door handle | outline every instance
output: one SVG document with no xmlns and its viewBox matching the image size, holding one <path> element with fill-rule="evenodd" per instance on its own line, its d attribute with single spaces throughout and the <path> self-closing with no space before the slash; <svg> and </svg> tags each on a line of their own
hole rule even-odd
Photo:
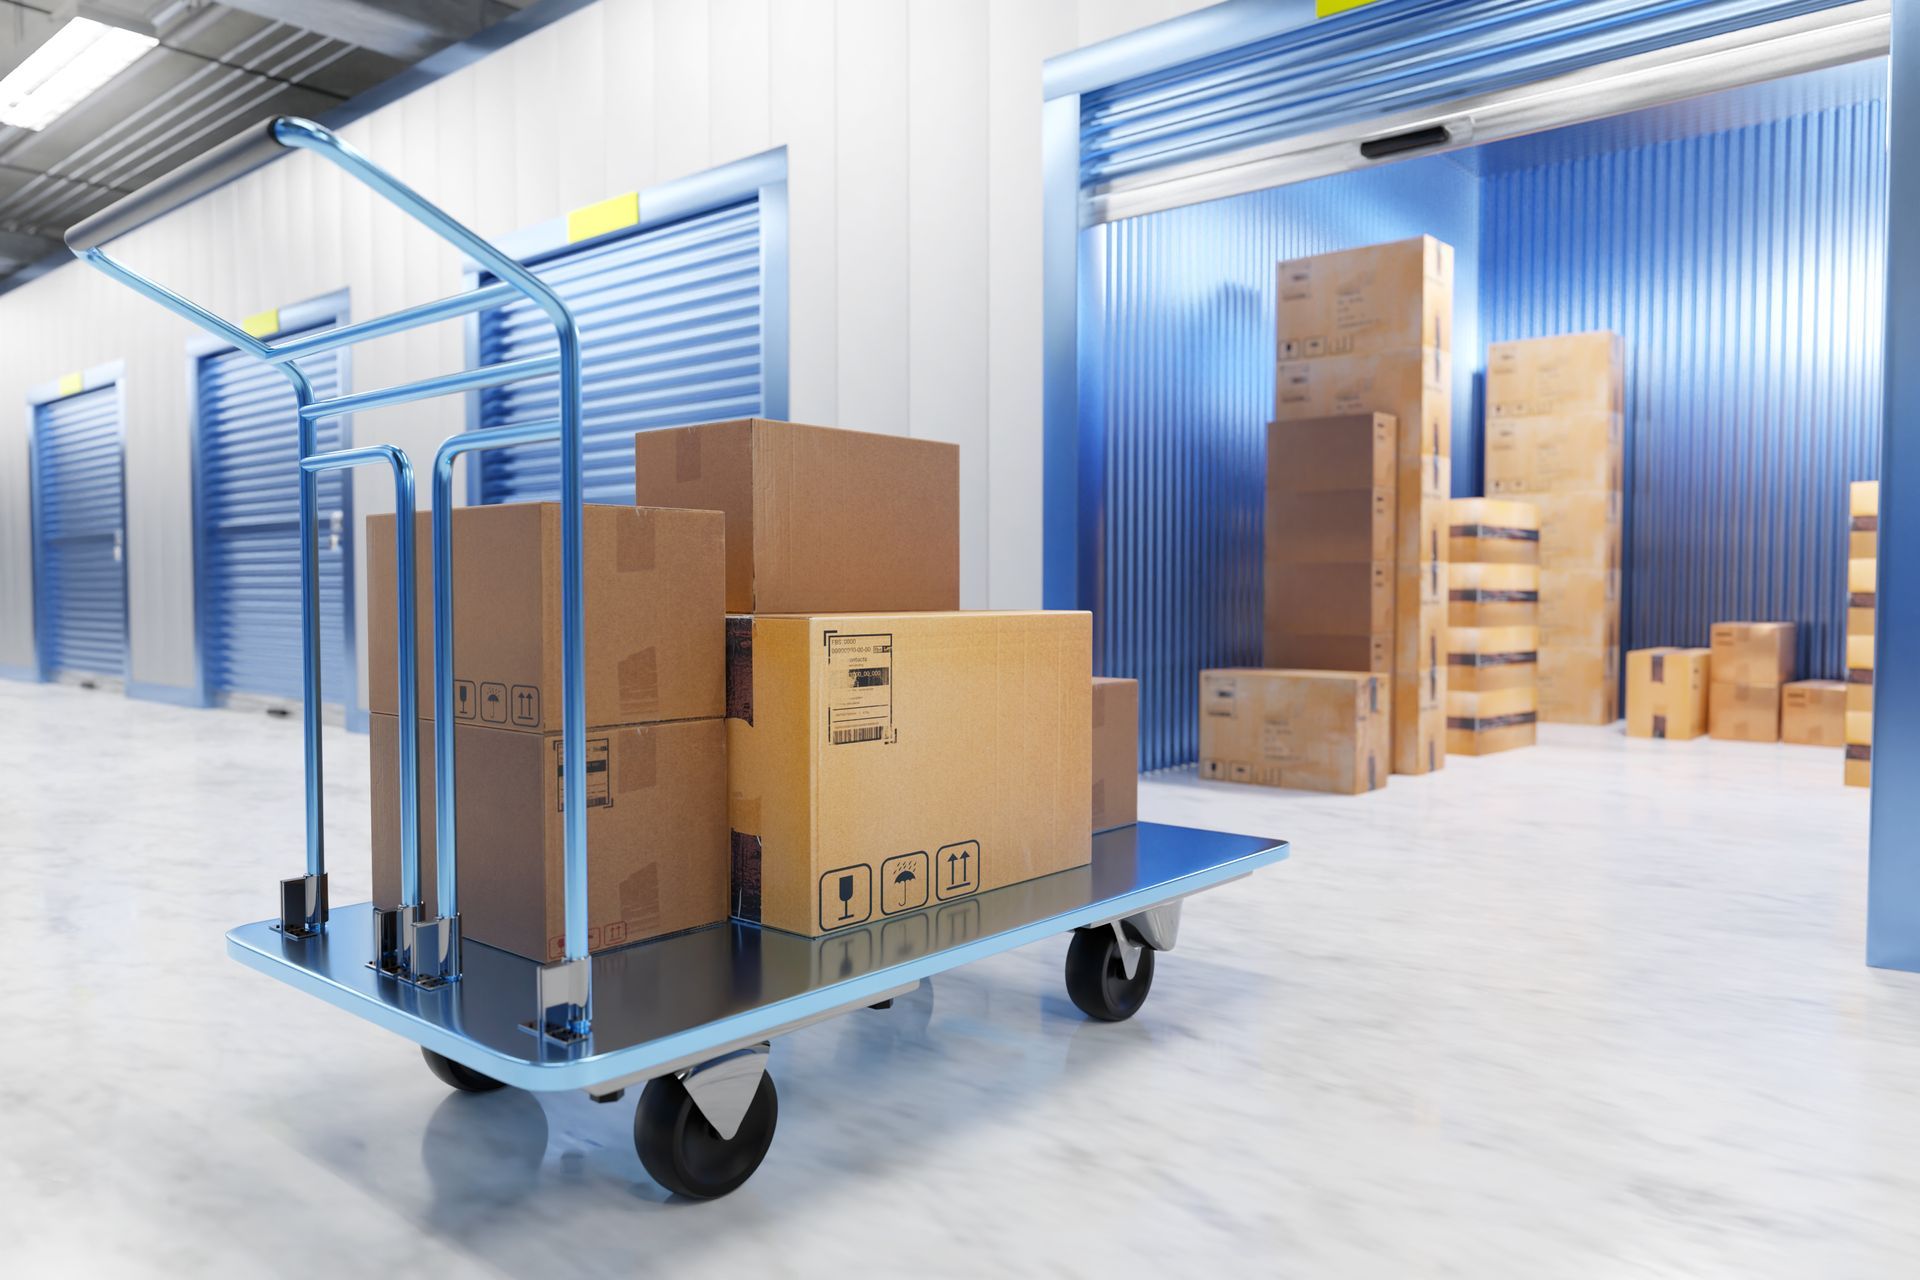
<svg viewBox="0 0 1920 1280">
<path fill-rule="evenodd" d="M 329 512 L 329 551 L 336 551 L 340 549 L 343 530 L 344 512 L 338 508 Z"/>
<path fill-rule="evenodd" d="M 113 543 L 112 554 L 114 563 L 119 564 L 123 562 L 124 556 L 124 529 L 116 528 L 113 532 Z"/>
</svg>

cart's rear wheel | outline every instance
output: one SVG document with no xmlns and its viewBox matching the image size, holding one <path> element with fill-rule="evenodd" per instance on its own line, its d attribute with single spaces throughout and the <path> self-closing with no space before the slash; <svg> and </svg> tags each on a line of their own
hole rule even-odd
<svg viewBox="0 0 1920 1280">
<path fill-rule="evenodd" d="M 763 1074 L 738 1130 L 731 1138 L 722 1138 L 699 1108 L 684 1082 L 677 1076 L 659 1077 L 645 1085 L 635 1117 L 635 1146 L 648 1175 L 670 1192 L 693 1199 L 712 1199 L 736 1190 L 756 1171 L 770 1148 L 778 1117 L 777 1093 L 771 1074 Z"/>
<path fill-rule="evenodd" d="M 432 1074 L 451 1088 L 468 1093 L 487 1093 L 503 1088 L 505 1084 L 422 1046 L 422 1054 Z"/>
<path fill-rule="evenodd" d="M 1142 1006 L 1151 988 L 1154 972 L 1154 951 L 1142 946 L 1134 975 L 1129 979 L 1125 974 L 1119 943 L 1110 925 L 1076 928 L 1067 954 L 1065 972 L 1067 991 L 1074 1004 L 1089 1017 L 1101 1021 L 1120 1021 L 1131 1017 Z"/>
</svg>

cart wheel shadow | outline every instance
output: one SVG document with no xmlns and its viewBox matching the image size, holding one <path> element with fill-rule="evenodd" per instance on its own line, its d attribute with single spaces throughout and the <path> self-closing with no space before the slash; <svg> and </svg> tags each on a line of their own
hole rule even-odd
<svg viewBox="0 0 1920 1280">
<path fill-rule="evenodd" d="M 443 1225 L 466 1220 L 495 1208 L 524 1201 L 537 1189 L 548 1145 L 548 1121 L 542 1104 L 532 1094 L 510 1089 L 484 1095 L 449 1093 L 434 1110 L 424 1128 L 421 1145 L 422 1163 L 432 1195 L 430 1214 Z"/>
</svg>

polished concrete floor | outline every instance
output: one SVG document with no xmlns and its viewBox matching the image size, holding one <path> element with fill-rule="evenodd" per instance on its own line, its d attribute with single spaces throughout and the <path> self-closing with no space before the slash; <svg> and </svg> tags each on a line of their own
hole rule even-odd
<svg viewBox="0 0 1920 1280">
<path fill-rule="evenodd" d="M 1829 1277 L 1920 1275 L 1920 979 L 1862 965 L 1866 795 L 1841 787 L 1835 751 L 1712 742 L 1630 743 L 1617 731 L 1550 729 L 1541 748 L 1450 766 L 1360 799 L 1268 792 L 1170 775 L 1144 784 L 1145 817 L 1291 838 L 1290 862 L 1194 900 L 1145 1010 L 1130 1024 L 1091 1025 L 1066 1002 L 1062 940 L 936 978 L 888 1012 L 861 1013 L 794 1034 L 774 1048 L 782 1121 L 768 1162 L 740 1194 L 708 1205 L 669 1201 L 642 1173 L 630 1141 L 632 1102 L 600 1107 L 582 1097 L 450 1096 L 400 1041 L 225 959 L 223 929 L 271 913 L 273 881 L 300 868 L 299 727 L 256 715 L 171 709 L 104 694 L 0 682 L 0 1271 L 8 1275 L 644 1275 L 764 1274 Z M 366 740 L 332 729 L 328 831 L 342 853 L 366 848 Z M 366 897 L 365 856 L 338 857 L 336 900 Z"/>
</svg>

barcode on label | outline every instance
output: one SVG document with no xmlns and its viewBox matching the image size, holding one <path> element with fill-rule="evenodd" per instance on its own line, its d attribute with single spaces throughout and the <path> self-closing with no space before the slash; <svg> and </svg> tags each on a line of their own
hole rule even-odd
<svg viewBox="0 0 1920 1280">
<path fill-rule="evenodd" d="M 880 740 L 884 732 L 884 726 L 875 725 L 847 728 L 832 729 L 831 738 L 832 743 L 837 745 Z"/>
</svg>

